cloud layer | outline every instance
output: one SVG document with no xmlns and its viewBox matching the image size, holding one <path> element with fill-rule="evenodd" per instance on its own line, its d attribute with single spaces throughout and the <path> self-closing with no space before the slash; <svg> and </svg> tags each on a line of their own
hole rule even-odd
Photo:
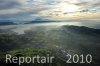
<svg viewBox="0 0 100 66">
<path fill-rule="evenodd" d="M 16 20 L 14 21 L 18 20 L 22 21 L 25 20 L 23 21 L 30 20 L 34 20 L 38 18 L 44 19 L 55 20 L 53 19 L 58 20 L 74 19 L 72 18 L 75 17 L 75 19 L 81 19 L 81 18 L 83 19 L 84 17 L 84 20 L 87 15 L 87 19 L 96 19 L 98 20 L 100 16 L 100 15 L 97 14 L 100 14 L 100 0 L 94 0 L 96 1 L 92 0 L 0 0 L 0 20 L 6 19 L 9 20 L 7 19 L 12 20 Z M 84 16 L 79 16 L 82 15 Z M 90 15 L 92 16 L 89 16 Z"/>
</svg>

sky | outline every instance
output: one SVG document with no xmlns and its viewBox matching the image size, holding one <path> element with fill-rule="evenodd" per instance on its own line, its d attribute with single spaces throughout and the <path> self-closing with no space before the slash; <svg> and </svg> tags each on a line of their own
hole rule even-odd
<svg viewBox="0 0 100 66">
<path fill-rule="evenodd" d="M 0 0 L 0 18 L 1 22 L 3 20 L 21 21 L 25 21 L 38 20 L 60 20 L 64 21 L 65 20 L 72 21 L 76 20 L 77 21 L 89 21 L 87 20 L 94 21 L 100 21 L 100 0 Z"/>
</svg>

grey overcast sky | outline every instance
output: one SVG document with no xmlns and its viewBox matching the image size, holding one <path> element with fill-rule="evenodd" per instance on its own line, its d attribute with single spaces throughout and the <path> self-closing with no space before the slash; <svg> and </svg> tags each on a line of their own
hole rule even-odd
<svg viewBox="0 0 100 66">
<path fill-rule="evenodd" d="M 0 0 L 0 20 L 6 20 L 21 21 L 28 21 L 40 19 L 41 20 L 91 20 L 100 21 L 100 0 Z"/>
</svg>

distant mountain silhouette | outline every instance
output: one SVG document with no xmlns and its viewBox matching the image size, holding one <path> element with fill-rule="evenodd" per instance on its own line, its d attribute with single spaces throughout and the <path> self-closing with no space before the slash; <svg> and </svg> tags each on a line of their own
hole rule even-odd
<svg viewBox="0 0 100 66">
<path fill-rule="evenodd" d="M 1 21 L 0 19 L 0 25 L 14 25 L 15 23 L 9 20 L 3 20 Z"/>
<path fill-rule="evenodd" d="M 38 23 L 42 23 L 55 22 L 63 22 L 60 20 L 49 20 L 45 19 L 45 20 L 40 19 L 36 19 L 36 20 L 29 21 L 25 21 L 27 22 L 23 24 L 25 24 Z"/>
<path fill-rule="evenodd" d="M 71 26 L 66 25 L 62 27 L 62 29 L 67 30 L 74 33 L 87 34 L 100 34 L 100 29 L 96 29 L 83 26 L 77 26 L 69 25 Z"/>
<path fill-rule="evenodd" d="M 52 21 L 54 20 L 50 21 L 46 20 L 45 21 L 41 21 L 37 20 L 39 21 L 30 21 L 23 24 L 27 24 L 36 23 L 42 23 L 53 22 L 59 22 L 57 21 Z"/>
<path fill-rule="evenodd" d="M 17 25 L 15 23 L 11 22 L 0 22 L 0 25 Z"/>
</svg>

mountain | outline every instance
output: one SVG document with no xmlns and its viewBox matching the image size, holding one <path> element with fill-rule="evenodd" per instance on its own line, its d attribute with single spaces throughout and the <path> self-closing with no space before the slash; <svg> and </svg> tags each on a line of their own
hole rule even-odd
<svg viewBox="0 0 100 66">
<path fill-rule="evenodd" d="M 15 23 L 11 22 L 0 22 L 0 25 L 17 25 Z"/>
<path fill-rule="evenodd" d="M 62 29 L 71 31 L 71 32 L 83 34 L 93 34 L 91 35 L 96 34 L 100 34 L 100 29 L 89 28 L 84 26 L 66 26 L 66 25 L 62 27 Z"/>
<path fill-rule="evenodd" d="M 14 25 L 16 24 L 12 21 L 8 20 L 0 20 L 0 25 Z"/>
<path fill-rule="evenodd" d="M 72 26 L 64 25 L 66 26 L 56 27 L 51 28 L 50 26 L 46 26 L 45 28 L 45 26 L 37 27 L 34 29 L 32 28 L 28 30 L 26 30 L 24 34 L 17 34 L 12 31 L 11 30 L 11 34 L 6 32 L 5 34 L 2 29 L 1 31 L 0 29 L 0 55 L 4 55 L 4 53 L 11 52 L 13 53 L 11 54 L 17 55 L 18 52 L 25 56 L 27 55 L 25 49 L 28 48 L 28 50 L 29 54 L 33 54 L 36 53 L 30 50 L 35 49 L 45 49 L 45 51 L 49 51 L 48 50 L 52 52 L 53 53 L 51 54 L 56 56 L 58 60 L 56 62 L 60 64 L 58 65 L 54 64 L 53 66 L 66 66 L 66 64 L 64 64 L 66 59 L 69 59 L 66 56 L 66 54 L 72 54 L 70 55 L 76 54 L 80 55 L 81 54 L 85 55 L 90 54 L 93 56 L 93 60 L 92 64 L 79 64 L 79 65 L 77 64 L 76 66 L 94 66 L 98 65 L 99 66 L 100 58 L 100 29 L 96 29 L 90 28 L 83 26 L 74 26 L 70 25 Z M 67 65 L 70 66 L 74 66 L 72 65 Z M 43 53 L 38 53 L 41 54 Z M 41 66 L 43 65 L 38 65 Z M 30 66 L 32 66 L 31 64 Z M 30 49 L 31 48 L 33 49 Z M 20 49 L 22 50 L 19 50 Z"/>
</svg>

